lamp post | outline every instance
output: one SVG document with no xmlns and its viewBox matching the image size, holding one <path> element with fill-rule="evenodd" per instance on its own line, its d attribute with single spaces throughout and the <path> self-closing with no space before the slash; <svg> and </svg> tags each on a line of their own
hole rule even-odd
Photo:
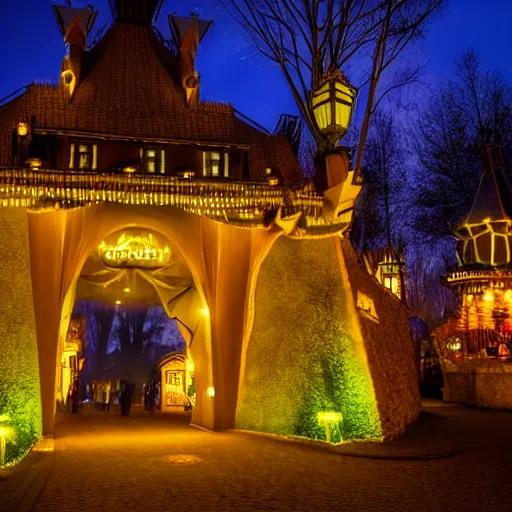
<svg viewBox="0 0 512 512">
<path fill-rule="evenodd" d="M 319 152 L 315 160 L 317 175 L 316 183 L 319 190 L 323 191 L 345 181 L 348 175 L 349 169 L 347 150 L 343 148 L 336 149 L 340 141 L 348 131 L 352 115 L 356 94 L 356 89 L 352 87 L 342 72 L 331 67 L 320 81 L 319 85 L 310 93 L 310 105 L 321 139 L 319 146 Z M 342 158 L 343 162 L 327 162 L 328 157 L 334 154 Z"/>
<path fill-rule="evenodd" d="M 311 105 L 317 126 L 321 135 L 324 137 L 324 142 L 319 151 L 327 150 L 335 147 L 347 132 L 350 124 L 356 93 L 356 89 L 351 86 L 342 72 L 331 68 L 322 78 L 319 85 L 311 94 Z"/>
</svg>

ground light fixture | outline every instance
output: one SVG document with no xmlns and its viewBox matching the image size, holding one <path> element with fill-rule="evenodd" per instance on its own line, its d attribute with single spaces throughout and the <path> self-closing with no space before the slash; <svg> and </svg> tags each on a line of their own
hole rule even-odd
<svg viewBox="0 0 512 512">
<path fill-rule="evenodd" d="M 331 411 L 325 412 L 318 412 L 317 417 L 319 423 L 323 425 L 326 431 L 326 438 L 327 442 L 331 442 L 331 435 L 332 431 L 339 428 L 339 423 L 341 423 L 343 419 L 342 413 Z M 341 432 L 340 435 L 340 440 L 342 440 L 341 437 Z"/>
<path fill-rule="evenodd" d="M 14 438 L 14 429 L 7 425 L 10 419 L 9 415 L 0 415 L 0 467 L 4 466 L 5 462 L 5 458 L 6 444 L 7 440 Z"/>
</svg>

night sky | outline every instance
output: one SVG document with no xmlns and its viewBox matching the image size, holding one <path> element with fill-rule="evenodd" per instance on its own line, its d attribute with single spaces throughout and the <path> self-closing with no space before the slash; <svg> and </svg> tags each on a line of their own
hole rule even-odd
<svg viewBox="0 0 512 512">
<path fill-rule="evenodd" d="M 296 113 L 296 107 L 279 70 L 275 65 L 256 55 L 246 42 L 242 33 L 215 0 L 166 0 L 157 24 L 164 36 L 168 36 L 167 14 L 174 12 L 188 16 L 193 9 L 204 19 L 214 19 L 214 24 L 200 46 L 197 66 L 202 78 L 201 98 L 232 103 L 236 108 L 269 129 L 273 128 L 281 112 Z M 450 76 L 453 72 L 453 63 L 465 48 L 472 46 L 479 52 L 484 66 L 501 70 L 506 78 L 512 82 L 512 68 L 509 54 L 512 47 L 512 33 L 509 29 L 509 22 L 512 16 L 512 2 L 508 0 L 488 0 L 486 7 L 481 0 L 452 0 L 446 12 L 432 23 L 427 36 L 412 58 L 428 62 L 423 78 L 423 84 L 433 84 L 436 79 Z M 5 97 L 16 89 L 35 80 L 50 80 L 56 83 L 64 50 L 64 45 L 53 16 L 50 0 L 3 0 L 0 21 L 0 98 Z M 90 0 L 100 12 L 93 33 L 111 19 L 108 0 Z M 421 89 L 417 89 L 407 99 L 423 96 Z M 90 2 L 74 0 L 73 6 L 81 7 Z"/>
</svg>

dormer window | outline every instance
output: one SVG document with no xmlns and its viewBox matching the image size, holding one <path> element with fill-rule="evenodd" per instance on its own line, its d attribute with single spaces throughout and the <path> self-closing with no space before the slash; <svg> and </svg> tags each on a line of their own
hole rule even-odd
<svg viewBox="0 0 512 512">
<path fill-rule="evenodd" d="M 97 145 L 93 144 L 70 144 L 70 154 L 69 167 L 70 169 L 89 170 L 97 170 Z"/>
<path fill-rule="evenodd" d="M 213 151 L 203 151 L 203 177 L 229 177 L 229 154 L 225 152 Z"/>
<path fill-rule="evenodd" d="M 156 173 L 165 174 L 165 150 L 161 150 L 152 148 L 141 150 L 141 155 L 143 166 L 144 172 L 154 174 Z"/>
</svg>

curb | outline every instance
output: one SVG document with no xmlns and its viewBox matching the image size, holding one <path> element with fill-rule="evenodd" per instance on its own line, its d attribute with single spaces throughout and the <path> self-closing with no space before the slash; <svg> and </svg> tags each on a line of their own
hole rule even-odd
<svg viewBox="0 0 512 512">
<path fill-rule="evenodd" d="M 229 432 L 237 434 L 245 434 L 262 437 L 278 442 L 289 443 L 295 443 L 312 448 L 322 449 L 338 455 L 353 458 L 380 460 L 392 460 L 401 461 L 408 460 L 412 461 L 437 460 L 451 458 L 461 453 L 461 449 L 458 445 L 454 448 L 422 454 L 413 453 L 407 454 L 407 450 L 404 450 L 405 453 L 376 454 L 374 453 L 362 453 L 340 449 L 341 445 L 334 445 L 324 441 L 292 436 L 283 436 L 275 434 L 238 429 L 230 429 Z M 378 446 L 383 446 L 380 442 Z"/>
<path fill-rule="evenodd" d="M 30 466 L 22 480 L 6 502 L 1 505 L 0 510 L 16 512 L 28 512 L 32 510 L 45 486 L 52 470 L 54 457 L 54 438 L 42 438 L 37 442 L 28 456 L 33 458 L 29 461 Z"/>
<path fill-rule="evenodd" d="M 216 432 L 203 426 L 192 423 L 189 423 L 189 426 L 193 427 L 206 432 L 210 433 L 214 433 Z"/>
</svg>

